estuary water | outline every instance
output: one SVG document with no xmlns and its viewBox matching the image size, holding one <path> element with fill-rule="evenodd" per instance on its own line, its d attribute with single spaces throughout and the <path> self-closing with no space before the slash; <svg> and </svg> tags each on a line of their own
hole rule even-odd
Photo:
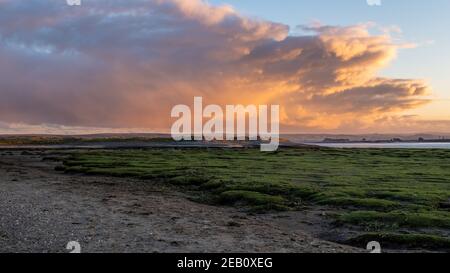
<svg viewBox="0 0 450 273">
<path fill-rule="evenodd" d="M 431 143 L 423 142 L 412 142 L 410 143 L 405 142 L 401 143 L 305 143 L 308 144 L 315 145 L 324 147 L 337 148 L 382 148 L 403 149 L 450 149 L 450 143 L 437 143 L 429 142 Z"/>
</svg>

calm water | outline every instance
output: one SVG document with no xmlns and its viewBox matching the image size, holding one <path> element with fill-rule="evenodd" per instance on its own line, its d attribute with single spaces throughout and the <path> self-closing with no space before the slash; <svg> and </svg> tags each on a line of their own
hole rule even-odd
<svg viewBox="0 0 450 273">
<path fill-rule="evenodd" d="M 408 149 L 450 149 L 450 143 L 427 143 L 422 143 L 311 143 L 311 144 L 325 147 L 338 148 L 388 148 L 403 149 L 401 148 Z"/>
</svg>

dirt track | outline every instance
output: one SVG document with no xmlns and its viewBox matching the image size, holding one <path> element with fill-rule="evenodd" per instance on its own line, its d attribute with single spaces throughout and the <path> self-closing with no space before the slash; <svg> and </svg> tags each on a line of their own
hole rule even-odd
<svg viewBox="0 0 450 273">
<path fill-rule="evenodd" d="M 0 252 L 68 252 L 65 248 L 68 241 L 79 241 L 83 252 L 283 252 L 357 252 L 361 250 L 316 239 L 307 230 L 315 230 L 314 223 L 310 222 L 311 217 L 302 212 L 296 212 L 262 215 L 249 215 L 234 208 L 209 206 L 188 201 L 184 195 L 158 183 L 129 179 L 72 175 L 65 174 L 54 171 L 55 163 L 50 161 L 41 161 L 46 151 L 14 152 L 0 150 Z"/>
</svg>

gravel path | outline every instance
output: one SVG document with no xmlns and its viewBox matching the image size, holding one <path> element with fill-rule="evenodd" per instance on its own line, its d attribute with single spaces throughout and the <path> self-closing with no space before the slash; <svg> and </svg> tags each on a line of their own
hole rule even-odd
<svg viewBox="0 0 450 273">
<path fill-rule="evenodd" d="M 305 222 L 300 220 L 301 213 L 291 213 L 260 215 L 249 215 L 234 208 L 209 206 L 188 201 L 182 194 L 155 183 L 129 179 L 73 175 L 68 175 L 54 171 L 55 163 L 41 160 L 45 151 L 38 152 L 0 151 L 0 252 L 69 252 L 64 248 L 69 241 L 77 241 L 81 244 L 82 252 L 278 252 L 357 252 L 361 250 L 316 239 L 304 230 Z"/>
</svg>

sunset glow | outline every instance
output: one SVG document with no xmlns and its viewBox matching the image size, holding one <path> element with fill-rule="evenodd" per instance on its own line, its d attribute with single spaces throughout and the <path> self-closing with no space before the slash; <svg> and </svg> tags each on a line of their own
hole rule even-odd
<svg viewBox="0 0 450 273">
<path fill-rule="evenodd" d="M 207 104 L 280 104 L 282 132 L 380 133 L 450 132 L 449 81 L 443 77 L 449 71 L 448 56 L 436 56 L 423 63 L 428 50 L 442 50 L 448 31 L 439 21 L 434 24 L 443 32 L 432 40 L 424 40 L 419 29 L 416 40 L 409 27 L 406 35 L 401 34 L 405 19 L 399 15 L 399 26 L 376 21 L 375 9 L 389 8 L 389 1 L 383 1 L 383 7 L 370 7 L 363 1 L 350 1 L 355 10 L 367 9 L 367 19 L 350 22 L 337 22 L 333 16 L 328 19 L 311 4 L 304 1 L 286 2 L 285 19 L 279 17 L 279 9 L 270 9 L 270 3 L 260 5 L 255 1 L 239 1 L 163 0 L 109 1 L 85 0 L 80 7 L 69 6 L 63 1 L 41 0 L 0 0 L 0 133 L 52 133 L 67 134 L 97 132 L 168 132 L 172 123 L 170 111 L 174 105 L 192 103 L 193 97 L 202 96 Z M 415 1 L 401 3 L 413 12 L 422 6 Z M 448 5 L 446 1 L 437 1 L 430 11 L 440 5 L 443 12 Z M 300 11 L 296 22 L 291 22 L 296 10 Z M 438 72 L 435 63 L 440 60 L 444 63 Z"/>
</svg>

